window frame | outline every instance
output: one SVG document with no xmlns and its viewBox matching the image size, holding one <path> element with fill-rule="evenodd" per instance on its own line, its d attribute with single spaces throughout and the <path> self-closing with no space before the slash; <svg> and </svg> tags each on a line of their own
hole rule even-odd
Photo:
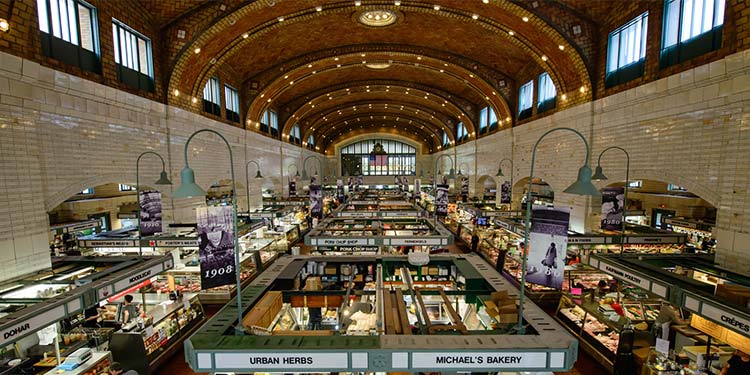
<svg viewBox="0 0 750 375">
<path fill-rule="evenodd" d="M 226 119 L 233 122 L 238 123 L 240 122 L 240 108 L 239 91 L 233 87 L 227 84 L 224 84 L 224 88 L 225 114 Z M 230 108 L 230 102 L 235 108 L 234 109 Z"/>
<path fill-rule="evenodd" d="M 518 119 L 521 120 L 531 117 L 533 113 L 534 89 L 534 84 L 535 80 L 533 79 L 519 86 L 518 103 Z M 528 107 L 522 107 L 522 99 L 523 91 L 525 87 L 530 87 L 528 95 Z"/>
<path fill-rule="evenodd" d="M 205 112 L 217 116 L 221 116 L 221 86 L 218 77 L 212 76 L 207 81 L 202 92 L 202 98 L 203 112 Z M 205 90 L 209 90 L 209 98 L 206 97 L 207 91 Z"/>
<path fill-rule="evenodd" d="M 135 187 L 130 185 L 122 184 L 118 184 L 118 191 L 121 192 L 127 192 L 136 191 Z"/>
<path fill-rule="evenodd" d="M 350 143 L 340 149 L 339 157 L 340 161 L 342 175 L 349 172 L 349 175 L 354 175 L 358 172 L 366 176 L 384 176 L 415 175 L 416 171 L 416 165 L 417 147 L 411 145 L 397 140 L 373 138 Z M 376 143 L 381 143 L 388 156 L 388 160 L 386 164 L 382 166 L 370 165 L 370 153 Z M 359 164 L 359 170 L 346 170 L 346 159 Z"/>
<path fill-rule="evenodd" d="M 538 87 L 537 102 L 537 113 L 541 113 L 556 107 L 556 103 L 557 93 L 555 85 L 550 76 L 548 72 L 542 72 L 538 77 L 537 83 Z M 554 95 L 550 97 L 542 98 L 542 96 L 545 90 L 543 90 L 543 79 L 546 86 L 547 85 L 551 85 Z"/>
<path fill-rule="evenodd" d="M 642 77 L 644 72 L 648 48 L 647 42 L 648 38 L 648 29 L 649 11 L 640 14 L 626 23 L 609 33 L 607 39 L 607 54 L 605 64 L 605 88 L 611 87 Z M 623 39 L 623 32 L 629 31 L 630 27 L 636 26 L 640 21 L 641 29 L 638 33 L 640 38 L 638 50 L 640 57 L 638 60 L 625 64 L 621 63 Z M 617 37 L 617 51 L 614 53 L 616 61 L 615 68 L 610 70 L 613 54 L 612 50 L 613 41 Z"/>
<path fill-rule="evenodd" d="M 71 27 L 75 25 L 76 32 L 75 41 L 65 40 L 63 33 L 63 17 L 60 11 L 59 0 L 36 0 L 37 12 L 37 24 L 40 35 L 42 53 L 48 57 L 93 73 L 102 74 L 100 39 L 98 24 L 98 11 L 96 7 L 83 0 L 64 0 L 66 7 L 66 27 L 68 38 L 71 39 Z M 83 47 L 82 39 L 81 16 L 79 7 L 85 7 L 90 11 L 89 18 L 91 33 L 92 50 Z M 57 19 L 52 16 L 52 1 L 57 4 L 57 18 L 61 29 L 60 36 L 56 36 L 53 23 Z M 68 11 L 71 4 L 75 14 L 69 14 Z M 42 27 L 45 20 L 47 27 Z M 45 9 L 40 9 L 42 4 Z"/>
<path fill-rule="evenodd" d="M 144 35 L 116 18 L 112 18 L 113 44 L 113 53 L 115 60 L 116 73 L 119 81 L 133 88 L 151 92 L 155 92 L 155 70 L 153 56 L 153 47 L 152 40 Z M 142 57 L 139 52 L 141 40 L 145 46 L 145 60 L 147 73 L 141 72 L 141 61 Z M 127 65 L 137 64 L 137 70 Z M 135 55 L 129 53 L 135 48 Z M 122 40 L 123 36 L 126 40 L 124 44 Z M 131 39 L 129 44 L 127 39 Z M 132 42 L 135 37 L 135 43 Z"/>
<path fill-rule="evenodd" d="M 91 188 L 87 188 L 76 194 L 77 195 L 94 195 L 95 193 L 95 191 L 93 187 L 89 187 Z"/>
<path fill-rule="evenodd" d="M 664 68 L 681 63 L 710 52 L 720 49 L 722 45 L 723 27 L 726 16 L 726 0 L 713 0 L 712 28 L 682 40 L 683 34 L 684 20 L 683 16 L 685 0 L 664 0 L 662 24 L 661 46 L 659 60 L 660 68 Z M 676 2 L 678 3 L 677 10 L 676 28 L 674 30 L 675 35 L 667 34 L 674 29 L 670 25 L 670 19 L 674 14 L 670 12 L 670 5 Z M 719 9 L 722 16 L 720 21 L 716 10 Z M 705 8 L 706 0 L 700 0 Z M 673 44 L 671 40 L 673 36 L 675 40 Z M 706 18 L 704 13 L 702 18 Z M 722 23 L 717 24 L 718 20 Z M 722 5 L 721 9 L 718 5 Z"/>
</svg>

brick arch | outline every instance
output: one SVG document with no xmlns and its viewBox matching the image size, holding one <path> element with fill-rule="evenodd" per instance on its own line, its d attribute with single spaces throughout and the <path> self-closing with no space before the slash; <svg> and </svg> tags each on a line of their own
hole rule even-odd
<svg viewBox="0 0 750 375">
<path fill-rule="evenodd" d="M 293 125 L 297 123 L 301 125 L 304 120 L 311 120 L 310 124 L 305 126 L 303 137 L 310 134 L 310 128 L 319 128 L 323 121 L 339 109 L 352 106 L 365 106 L 364 110 L 368 111 L 367 104 L 387 104 L 396 107 L 402 106 L 417 107 L 412 103 L 400 100 L 407 97 L 398 90 L 405 90 L 404 86 L 390 86 L 393 92 L 387 95 L 380 92 L 382 85 L 372 85 L 378 87 L 372 89 L 377 91 L 373 93 L 367 93 L 364 89 L 368 86 L 350 86 L 353 99 L 349 101 L 337 104 L 333 108 L 328 107 L 327 95 L 322 94 L 305 103 L 295 110 L 282 126 L 282 133 L 288 133 Z M 420 110 L 433 116 L 431 111 L 437 112 L 444 116 L 438 116 L 436 122 L 440 124 L 439 129 L 450 130 L 442 121 L 455 118 L 445 113 L 463 113 L 463 110 L 448 98 L 418 89 L 412 91 L 420 94 L 412 95 L 407 98 L 428 96 L 430 102 L 419 106 Z M 463 116 L 462 120 L 471 133 L 476 131 L 476 126 L 470 116 Z M 320 103 L 324 108 L 325 114 L 308 106 L 309 102 Z M 341 98 L 346 101 L 350 96 L 342 93 Z M 432 125 L 432 121 L 425 117 L 423 122 Z M 373 96 L 375 99 L 359 98 L 361 96 Z M 389 100 L 382 99 L 383 95 L 389 96 Z M 312 113 L 312 118 L 306 117 L 308 113 Z M 364 117 L 370 113 L 363 113 Z"/>
<path fill-rule="evenodd" d="M 357 9 L 351 1 L 342 1 L 326 5 L 323 11 L 317 13 L 309 4 L 304 3 L 298 8 L 287 3 L 271 8 L 268 15 L 260 14 L 263 6 L 260 2 L 254 2 L 238 9 L 217 22 L 192 41 L 186 45 L 176 59 L 168 84 L 170 93 L 179 89 L 196 94 L 215 66 L 223 64 L 234 50 L 240 50 L 246 41 L 261 37 L 265 34 L 294 22 L 299 22 L 326 15 L 332 12 L 351 12 Z M 410 12 L 429 13 L 467 22 L 479 22 L 482 28 L 495 33 L 528 52 L 532 59 L 549 72 L 560 92 L 564 93 L 574 90 L 578 83 L 590 87 L 590 78 L 582 57 L 577 49 L 556 30 L 532 13 L 511 2 L 493 2 L 490 9 L 494 11 L 493 15 L 483 17 L 476 21 L 471 20 L 471 10 L 474 4 L 449 2 L 445 1 L 446 5 L 439 11 L 430 9 L 431 4 L 405 2 L 400 9 Z M 170 95 L 168 99 L 169 104 L 190 107 L 188 97 L 174 97 Z M 204 67 L 194 76 L 185 75 L 185 70 L 192 66 Z M 206 53 L 196 57 L 190 52 L 197 47 L 203 47 Z M 285 22 L 277 22 L 274 17 L 284 15 Z M 565 47 L 566 52 L 556 50 L 557 44 Z M 243 25 L 259 25 L 248 31 Z M 512 29 L 517 33 L 513 38 L 507 34 Z M 519 17 L 528 17 L 530 22 L 521 22 Z M 585 99 L 590 99 L 592 90 L 587 90 Z M 241 38 L 244 32 L 249 32 L 248 38 Z M 542 55 L 550 57 L 547 61 L 542 60 Z M 391 7 L 384 4 L 380 7 Z M 560 60 L 557 64 L 551 63 Z"/>
<path fill-rule="evenodd" d="M 719 208 L 720 200 L 720 193 L 709 188 L 700 183 L 696 183 L 695 180 L 689 177 L 667 171 L 660 170 L 659 172 L 648 170 L 643 171 L 639 170 L 631 170 L 629 178 L 632 180 L 647 180 L 665 183 L 666 184 L 674 184 L 685 188 L 691 193 L 706 201 L 716 208 Z M 612 169 L 611 171 L 605 171 L 609 180 L 595 182 L 597 187 L 602 188 L 616 183 L 625 181 L 625 176 L 624 172 L 616 171 Z"/>
<path fill-rule="evenodd" d="M 340 149 L 356 142 L 377 137 L 377 138 L 398 141 L 409 145 L 417 149 L 417 159 L 423 154 L 422 146 L 421 142 L 417 142 L 410 138 L 399 134 L 382 134 L 369 133 L 365 134 L 359 134 L 341 138 L 341 140 L 335 144 L 334 156 L 340 157 Z"/>
<path fill-rule="evenodd" d="M 473 196 L 477 197 L 482 196 L 483 196 L 484 190 L 484 183 L 489 180 L 493 181 L 493 183 L 497 186 L 498 181 L 496 180 L 496 176 L 484 175 L 482 175 L 477 177 L 476 182 L 474 185 L 474 192 Z M 499 195 L 499 191 L 495 193 Z"/>
<path fill-rule="evenodd" d="M 76 179 L 76 182 L 68 185 L 55 192 L 51 193 L 45 200 L 44 204 L 46 212 L 49 212 L 67 200 L 83 190 L 92 187 L 115 183 L 124 184 L 135 186 L 135 176 L 131 173 L 109 173 L 111 174 L 98 175 L 80 179 Z"/>
<path fill-rule="evenodd" d="M 418 63 L 418 69 L 428 72 L 431 79 L 438 80 L 447 78 L 463 83 L 478 93 L 493 109 L 498 114 L 498 118 L 512 117 L 513 113 L 507 102 L 494 86 L 469 70 L 460 66 L 440 60 L 411 53 L 386 53 L 361 51 L 363 52 L 340 56 L 338 60 L 334 60 L 330 57 L 296 67 L 276 76 L 273 81 L 260 90 L 260 94 L 250 103 L 246 112 L 246 121 L 257 121 L 263 112 L 273 106 L 275 98 L 307 79 L 316 80 L 322 80 L 324 76 L 349 67 L 360 68 L 363 60 L 360 54 L 366 54 L 365 61 L 369 58 L 379 61 L 391 61 L 393 65 L 403 64 L 411 67 Z M 471 123 L 472 131 L 476 131 Z M 457 108 L 463 114 L 463 109 Z M 341 68 L 336 66 L 341 64 Z"/>
</svg>

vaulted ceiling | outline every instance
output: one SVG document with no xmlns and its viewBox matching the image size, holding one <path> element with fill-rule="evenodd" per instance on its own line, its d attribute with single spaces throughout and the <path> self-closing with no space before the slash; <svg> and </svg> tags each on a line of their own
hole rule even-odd
<svg viewBox="0 0 750 375">
<path fill-rule="evenodd" d="M 606 7 L 581 0 L 552 1 L 456 0 L 411 1 L 403 0 L 276 0 L 204 2 L 181 0 L 171 9 L 161 9 L 158 1 L 141 1 L 163 26 L 167 45 L 177 45 L 165 59 L 171 73 L 167 80 L 169 93 L 178 92 L 188 95 L 169 95 L 169 104 L 199 110 L 200 103 L 192 103 L 190 97 L 199 97 L 208 79 L 219 71 L 229 71 L 241 81 L 241 99 L 245 126 L 253 131 L 264 109 L 272 108 L 278 111 L 283 140 L 294 124 L 300 124 L 303 141 L 312 133 L 321 152 L 356 135 L 381 132 L 398 133 L 421 143 L 426 152 L 438 152 L 444 130 L 452 136 L 458 122 L 463 122 L 472 136 L 478 135 L 478 114 L 481 107 L 490 106 L 497 112 L 501 128 L 513 126 L 518 77 L 532 71 L 549 72 L 559 94 L 569 94 L 570 104 L 591 99 L 590 79 L 595 52 L 596 18 L 604 14 Z M 190 27 L 187 40 L 174 41 L 175 29 Z M 366 22 L 386 22 L 382 15 L 394 23 L 383 27 L 369 26 Z M 202 15 L 202 20 L 190 22 L 190 18 Z"/>
</svg>

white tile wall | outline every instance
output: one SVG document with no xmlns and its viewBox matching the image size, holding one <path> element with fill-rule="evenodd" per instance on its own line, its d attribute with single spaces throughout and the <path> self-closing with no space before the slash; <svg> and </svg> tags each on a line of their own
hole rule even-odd
<svg viewBox="0 0 750 375">
<path fill-rule="evenodd" d="M 300 166 L 309 151 L 194 114 L 44 67 L 0 52 L 0 262 L 0 279 L 6 279 L 49 266 L 47 239 L 48 220 L 46 212 L 85 187 L 108 183 L 135 183 L 135 161 L 138 154 L 151 149 L 164 155 L 171 178 L 177 185 L 183 164 L 183 148 L 189 134 L 204 127 L 221 132 L 232 146 L 240 205 L 244 208 L 246 160 L 258 160 L 266 177 L 262 184 L 285 192 L 288 164 Z M 719 253 L 717 259 L 729 268 L 746 274 L 750 272 L 749 224 L 750 206 L 750 114 L 750 49 L 710 64 L 592 102 L 570 108 L 514 129 L 508 129 L 448 150 L 460 170 L 470 176 L 470 191 L 482 192 L 477 180 L 494 176 L 501 158 L 512 158 L 514 182 L 528 176 L 532 147 L 544 131 L 564 125 L 581 131 L 592 146 L 592 169 L 599 152 L 612 144 L 626 148 L 631 153 L 631 178 L 653 179 L 683 185 L 719 208 L 717 230 Z M 574 180 L 585 155 L 579 139 L 574 134 L 559 132 L 547 137 L 539 146 L 534 172 L 554 188 L 557 202 L 572 209 L 574 230 L 584 230 L 598 220 L 589 200 L 561 193 Z M 215 135 L 201 134 L 191 141 L 188 157 L 199 184 L 205 186 L 230 176 L 227 148 Z M 192 221 L 198 201 L 172 200 L 172 186 L 164 191 L 165 220 Z M 614 151 L 603 158 L 602 164 L 611 180 L 624 180 L 623 159 Z M 141 162 L 141 182 L 158 179 L 160 162 L 147 156 Z M 437 156 L 427 156 L 420 161 L 431 171 Z M 449 169 L 449 160 L 443 158 L 442 169 Z M 507 175 L 512 169 L 506 162 L 503 168 Z M 251 182 L 251 193 L 258 192 Z"/>
</svg>

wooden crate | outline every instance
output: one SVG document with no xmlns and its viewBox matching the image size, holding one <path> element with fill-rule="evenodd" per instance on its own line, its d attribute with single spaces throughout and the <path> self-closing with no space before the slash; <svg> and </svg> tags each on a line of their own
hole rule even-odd
<svg viewBox="0 0 750 375">
<path fill-rule="evenodd" d="M 250 327 L 255 326 L 268 328 L 281 309 L 283 304 L 282 296 L 282 292 L 278 291 L 272 291 L 266 293 L 263 297 L 250 311 L 243 319 L 242 324 L 246 327 Z"/>
</svg>

